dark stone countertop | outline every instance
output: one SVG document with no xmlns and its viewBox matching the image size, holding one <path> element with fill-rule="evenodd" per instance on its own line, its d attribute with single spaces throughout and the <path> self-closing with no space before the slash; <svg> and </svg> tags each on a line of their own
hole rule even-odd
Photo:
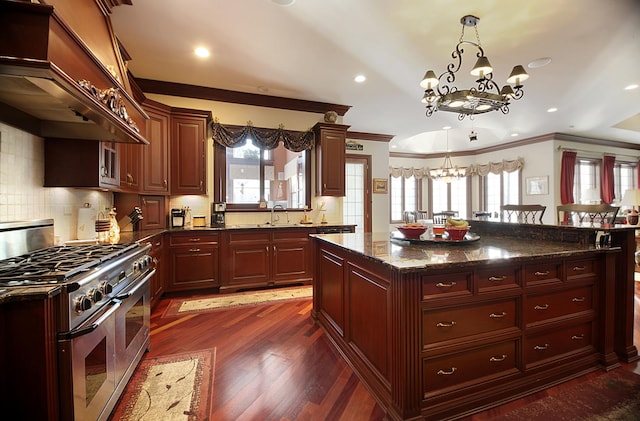
<svg viewBox="0 0 640 421">
<path fill-rule="evenodd" d="M 482 234 L 478 240 L 465 243 L 438 243 L 426 241 L 418 244 L 390 238 L 394 235 L 402 237 L 400 233 L 377 232 L 373 233 L 339 234 L 317 234 L 312 236 L 318 240 L 329 243 L 384 265 L 392 269 L 404 272 L 426 269 L 442 269 L 452 265 L 458 268 L 501 261 L 508 262 L 517 262 L 525 259 L 555 257 L 567 257 L 585 255 L 592 253 L 617 252 L 620 248 L 597 247 L 592 244 L 585 245 L 579 242 L 564 242 L 535 239 L 524 237 L 510 237 L 499 235 Z"/>
</svg>

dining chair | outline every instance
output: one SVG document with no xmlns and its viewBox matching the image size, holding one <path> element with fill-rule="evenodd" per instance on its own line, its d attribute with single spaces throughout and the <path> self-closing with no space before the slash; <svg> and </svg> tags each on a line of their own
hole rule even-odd
<svg viewBox="0 0 640 421">
<path fill-rule="evenodd" d="M 417 216 L 415 211 L 406 211 L 406 209 L 403 213 L 403 222 L 406 223 L 413 223 L 417 222 Z"/>
<path fill-rule="evenodd" d="M 542 223 L 542 219 L 546 209 L 546 206 L 536 204 L 531 205 L 501 205 L 501 219 L 508 222 L 531 223 Z"/>
<path fill-rule="evenodd" d="M 566 205 L 557 205 L 557 222 L 560 224 L 568 224 L 570 225 L 577 222 L 579 224 L 590 223 L 591 225 L 598 224 L 614 224 L 618 212 L 620 207 L 607 204 L 566 204 Z"/>
<path fill-rule="evenodd" d="M 436 224 L 443 224 L 446 222 L 447 218 L 453 218 L 458 217 L 458 211 L 454 211 L 449 210 L 445 211 L 435 212 L 433 214 L 433 223 Z"/>
</svg>

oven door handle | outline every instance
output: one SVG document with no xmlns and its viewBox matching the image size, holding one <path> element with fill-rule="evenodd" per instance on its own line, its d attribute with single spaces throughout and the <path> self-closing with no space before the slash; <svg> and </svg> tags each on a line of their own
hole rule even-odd
<svg viewBox="0 0 640 421">
<path fill-rule="evenodd" d="M 121 306 L 122 302 L 118 300 L 113 300 L 109 305 L 112 307 L 108 310 L 94 322 L 90 325 L 86 327 L 79 329 L 72 330 L 67 332 L 62 332 L 57 335 L 60 340 L 71 340 L 90 333 L 96 330 L 101 324 L 115 313 L 118 309 Z"/>
<path fill-rule="evenodd" d="M 140 281 L 136 281 L 137 285 L 131 290 L 124 294 L 116 296 L 115 299 L 120 300 L 124 300 L 128 298 L 137 292 L 137 290 L 143 286 L 145 282 L 149 279 L 155 274 L 156 270 L 157 269 L 153 269 Z"/>
</svg>

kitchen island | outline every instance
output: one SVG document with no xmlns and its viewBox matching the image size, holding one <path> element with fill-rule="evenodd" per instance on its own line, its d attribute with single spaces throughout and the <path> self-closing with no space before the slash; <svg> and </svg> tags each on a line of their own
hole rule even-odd
<svg viewBox="0 0 640 421">
<path fill-rule="evenodd" d="M 498 405 L 598 369 L 610 369 L 619 366 L 619 359 L 630 360 L 637 357 L 637 351 L 615 326 L 623 315 L 614 309 L 629 298 L 620 292 L 621 284 L 626 284 L 627 268 L 620 268 L 621 256 L 627 253 L 624 247 L 616 245 L 615 238 L 633 236 L 633 230 L 621 229 L 614 237 L 613 246 L 595 246 L 598 229 L 506 224 L 473 221 L 473 229 L 481 238 L 467 244 L 416 244 L 389 239 L 389 233 L 316 235 L 313 316 L 392 420 L 435 419 L 454 419 Z"/>
</svg>

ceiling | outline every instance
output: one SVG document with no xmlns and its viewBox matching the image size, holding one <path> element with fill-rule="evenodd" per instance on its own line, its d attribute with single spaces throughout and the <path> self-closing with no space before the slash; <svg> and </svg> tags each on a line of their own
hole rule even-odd
<svg viewBox="0 0 640 421">
<path fill-rule="evenodd" d="M 298 0 L 289 6 L 278 5 L 284 0 L 132 0 L 133 5 L 113 8 L 112 17 L 115 32 L 132 58 L 128 66 L 135 77 L 266 95 L 348 105 L 343 121 L 352 131 L 393 135 L 389 151 L 426 154 L 444 152 L 447 147 L 447 125 L 449 150 L 455 151 L 475 150 L 552 133 L 560 133 L 637 144 L 640 150 L 640 89 L 624 90 L 627 85 L 640 83 L 640 2 L 636 0 L 535 0 Z M 493 112 L 458 121 L 458 114 L 440 111 L 426 118 L 419 82 L 427 69 L 443 73 L 461 34 L 460 18 L 468 13 L 479 17 L 478 31 L 482 46 L 494 69 L 494 81 L 503 86 L 513 66 L 521 63 L 529 73 L 523 98 L 512 102 L 509 114 Z M 475 61 L 475 49 L 467 46 L 456 82 L 461 90 L 473 86 L 469 72 Z M 212 53 L 206 60 L 192 54 L 197 46 L 206 46 Z M 526 68 L 529 63 L 548 56 L 552 63 L 542 67 Z M 475 40 L 474 28 L 467 28 L 464 40 Z M 358 73 L 367 76 L 364 83 L 353 82 Z M 473 129 L 479 138 L 471 143 L 468 136 Z M 559 109 L 553 113 L 546 112 L 551 107 Z"/>
</svg>

